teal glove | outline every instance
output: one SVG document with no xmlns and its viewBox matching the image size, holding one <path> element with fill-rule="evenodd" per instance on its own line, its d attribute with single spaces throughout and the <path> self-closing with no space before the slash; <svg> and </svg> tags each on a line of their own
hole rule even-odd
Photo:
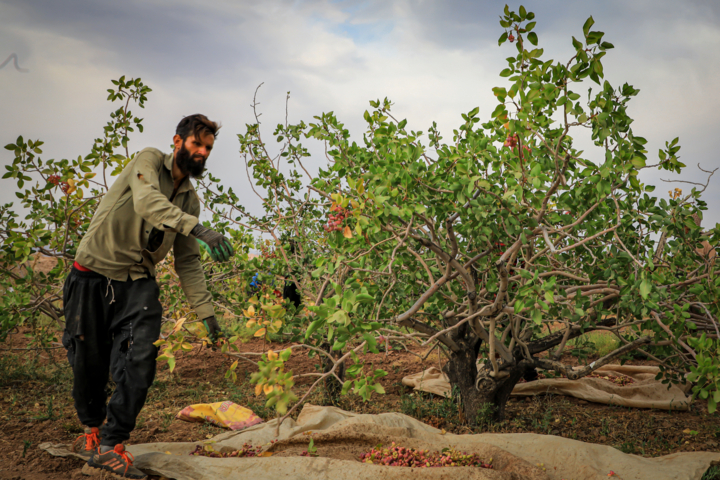
<svg viewBox="0 0 720 480">
<path fill-rule="evenodd" d="M 197 224 L 190 232 L 196 239 L 199 245 L 206 250 L 214 261 L 224 262 L 229 260 L 234 255 L 234 251 L 228 239 L 221 234 L 213 230 L 207 228 L 199 224 Z"/>
</svg>

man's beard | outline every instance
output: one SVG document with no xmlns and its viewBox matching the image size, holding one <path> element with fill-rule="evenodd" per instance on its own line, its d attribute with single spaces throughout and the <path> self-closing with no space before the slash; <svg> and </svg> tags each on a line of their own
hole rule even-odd
<svg viewBox="0 0 720 480">
<path fill-rule="evenodd" d="M 189 152 L 185 147 L 184 141 L 181 148 L 176 155 L 176 163 L 181 172 L 185 175 L 189 175 L 194 178 L 199 178 L 204 173 L 206 160 L 202 155 L 196 154 L 191 157 Z M 203 161 L 196 161 L 196 159 L 200 159 Z"/>
</svg>

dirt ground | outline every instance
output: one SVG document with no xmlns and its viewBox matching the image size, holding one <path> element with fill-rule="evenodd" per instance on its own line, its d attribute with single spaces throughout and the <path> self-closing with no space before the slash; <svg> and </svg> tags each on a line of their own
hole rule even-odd
<svg viewBox="0 0 720 480">
<path fill-rule="evenodd" d="M 337 405 L 343 409 L 366 413 L 400 412 L 452 433 L 471 433 L 490 432 L 513 433 L 530 432 L 561 436 L 588 442 L 610 445 L 624 452 L 647 456 L 655 456 L 684 451 L 720 451 L 720 414 L 708 415 L 706 403 L 697 400 L 687 412 L 631 409 L 622 407 L 594 404 L 568 397 L 550 396 L 512 399 L 508 405 L 506 419 L 498 424 L 483 422 L 475 428 L 464 424 L 456 401 L 413 392 L 401 384 L 402 377 L 439 365 L 440 358 L 433 352 L 423 361 L 420 351 L 410 352 L 404 350 L 370 355 L 367 368 L 382 368 L 389 374 L 381 380 L 387 392 L 366 403 L 356 396 L 341 397 Z M 24 350 L 25 340 L 18 334 L 0 350 L 0 480 L 80 479 L 82 462 L 74 459 L 55 458 L 37 448 L 43 442 L 70 443 L 82 432 L 71 399 L 72 378 L 62 348 L 55 349 L 50 353 Z M 171 374 L 164 364 L 159 365 L 157 377 L 129 443 L 198 441 L 219 434 L 223 429 L 207 424 L 186 423 L 174 419 L 175 414 L 187 405 L 228 400 L 249 407 L 266 420 L 275 417 L 275 412 L 264 407 L 264 398 L 255 397 L 249 378 L 256 366 L 240 360 L 237 383 L 226 380 L 224 374 L 234 359 L 213 351 L 197 347 L 178 359 L 176 370 Z M 287 364 L 295 374 L 319 371 L 318 359 L 298 353 Z M 241 346 L 242 351 L 260 352 L 268 346 L 255 339 Z M 323 390 L 317 390 L 308 400 L 315 404 L 327 404 Z M 302 396 L 310 380 L 300 379 L 295 392 Z"/>
</svg>

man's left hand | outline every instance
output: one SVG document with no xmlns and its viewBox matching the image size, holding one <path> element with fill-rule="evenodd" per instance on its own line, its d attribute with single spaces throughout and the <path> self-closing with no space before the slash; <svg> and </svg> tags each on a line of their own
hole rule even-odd
<svg viewBox="0 0 720 480">
<path fill-rule="evenodd" d="M 201 247 L 208 251 L 213 261 L 226 262 L 234 255 L 234 251 L 230 242 L 225 236 L 198 223 L 189 233 L 194 236 Z"/>
</svg>

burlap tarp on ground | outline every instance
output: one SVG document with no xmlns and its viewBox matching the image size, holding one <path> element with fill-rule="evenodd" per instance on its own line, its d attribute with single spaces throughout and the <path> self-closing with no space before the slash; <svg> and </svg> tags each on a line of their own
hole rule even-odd
<svg viewBox="0 0 720 480">
<path fill-rule="evenodd" d="M 689 410 L 690 398 L 686 396 L 686 390 L 677 385 L 669 387 L 654 379 L 660 369 L 654 366 L 606 365 L 596 370 L 596 374 L 615 376 L 624 375 L 633 378 L 633 383 L 621 386 L 601 378 L 586 377 L 576 380 L 569 380 L 565 378 L 555 378 L 541 379 L 516 385 L 512 393 L 513 396 L 529 396 L 551 394 L 570 396 L 591 402 L 629 407 L 681 410 Z M 428 392 L 443 396 L 450 396 L 451 387 L 447 376 L 434 366 L 425 371 L 405 377 L 402 381 L 404 385 L 412 387 L 416 390 Z"/>
<path fill-rule="evenodd" d="M 610 470 L 624 480 L 699 480 L 712 462 L 720 460 L 720 453 L 701 452 L 681 453 L 655 458 L 646 458 L 625 454 L 612 447 L 585 443 L 560 437 L 531 434 L 499 434 L 459 435 L 447 434 L 405 415 L 394 413 L 376 415 L 356 414 L 335 408 L 305 405 L 297 421 L 288 420 L 281 425 L 279 436 L 275 435 L 276 421 L 260 424 L 241 431 L 224 433 L 206 442 L 196 443 L 159 443 L 132 445 L 127 448 L 135 457 L 135 465 L 146 472 L 177 480 L 246 479 L 378 480 L 383 479 L 402 480 L 477 479 L 500 480 L 607 480 Z M 393 441 L 402 446 L 432 450 L 439 450 L 449 447 L 493 459 L 494 470 L 471 467 L 419 468 L 389 467 L 362 463 L 357 460 L 359 454 L 381 443 L 387 446 Z M 259 458 L 213 458 L 188 455 L 197 445 L 209 442 L 219 451 L 239 449 L 246 443 L 265 446 L 274 456 Z M 45 443 L 39 447 L 55 456 L 74 456 L 68 446 Z M 314 458 L 297 456 L 306 447 L 311 437 L 321 457 Z M 281 440 L 270 446 L 270 440 Z"/>
</svg>

